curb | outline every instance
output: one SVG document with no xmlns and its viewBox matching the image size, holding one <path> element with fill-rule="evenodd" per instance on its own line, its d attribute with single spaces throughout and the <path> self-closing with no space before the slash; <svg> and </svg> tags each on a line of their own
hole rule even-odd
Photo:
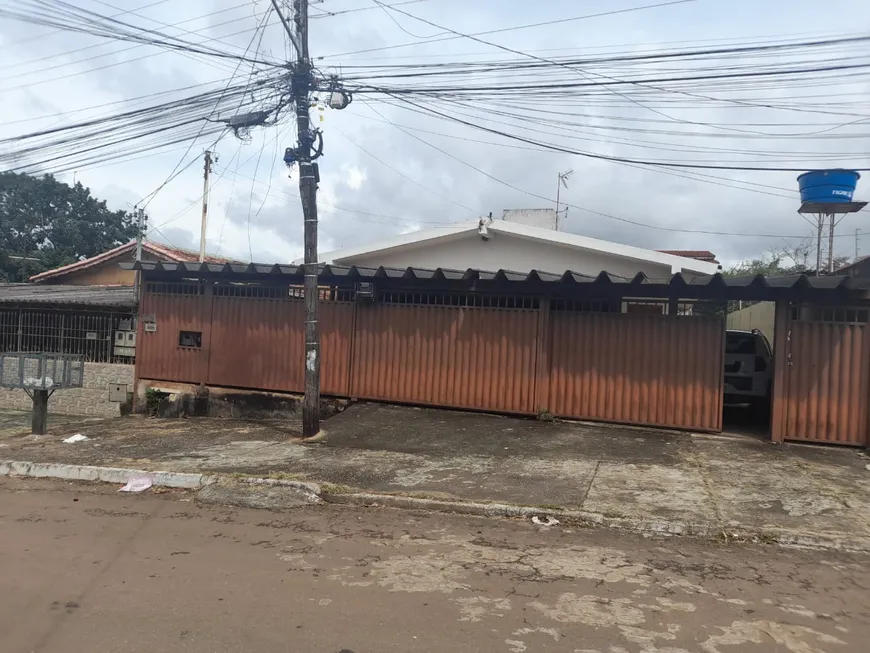
<svg viewBox="0 0 870 653">
<path fill-rule="evenodd" d="M 214 482 L 217 477 L 196 473 L 185 473 L 165 471 L 152 471 L 136 469 L 79 465 L 20 461 L 0 461 L 0 476 L 20 476 L 38 478 L 54 478 L 66 480 L 95 481 L 125 485 L 131 476 L 146 475 L 151 476 L 153 486 L 188 489 L 199 489 Z"/>
<path fill-rule="evenodd" d="M 646 535 L 684 536 L 719 540 L 724 543 L 737 542 L 776 544 L 785 547 L 805 548 L 866 554 L 870 552 L 870 538 L 841 535 L 821 535 L 771 528 L 754 529 L 744 526 L 728 526 L 717 523 L 607 516 L 600 513 L 560 509 L 547 509 L 509 504 L 466 502 L 456 500 L 432 499 L 362 492 L 339 494 L 325 492 L 318 483 L 290 480 L 135 469 L 21 461 L 0 461 L 0 475 L 125 484 L 133 475 L 150 475 L 154 486 L 198 490 L 223 482 L 277 489 L 284 488 L 292 490 L 310 504 L 325 503 L 366 507 L 371 506 L 430 511 L 493 518 L 526 518 L 549 515 L 568 525 L 583 527 L 601 527 Z"/>
<path fill-rule="evenodd" d="M 585 527 L 599 527 L 630 532 L 646 536 L 683 536 L 718 540 L 724 543 L 757 543 L 774 544 L 785 547 L 839 551 L 865 554 L 870 553 L 870 538 L 810 534 L 779 529 L 752 529 L 745 526 L 729 526 L 708 522 L 686 522 L 675 520 L 611 517 L 599 513 L 558 509 L 545 509 L 507 504 L 492 504 L 429 499 L 369 493 L 335 494 L 326 493 L 321 495 L 323 502 L 364 507 L 376 506 L 405 509 L 412 509 L 495 518 L 508 518 L 542 516 L 549 515 L 560 519 L 563 523 Z"/>
</svg>

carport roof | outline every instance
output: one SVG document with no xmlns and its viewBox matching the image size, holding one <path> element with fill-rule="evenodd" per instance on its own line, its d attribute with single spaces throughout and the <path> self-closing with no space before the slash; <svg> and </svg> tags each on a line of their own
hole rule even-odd
<svg viewBox="0 0 870 653">
<path fill-rule="evenodd" d="M 470 268 L 466 270 L 415 268 L 375 268 L 320 264 L 317 272 L 321 282 L 342 284 L 350 282 L 386 280 L 417 282 L 456 282 L 468 284 L 480 281 L 505 282 L 511 284 L 557 285 L 588 284 L 592 286 L 653 286 L 677 288 L 733 288 L 838 290 L 861 291 L 870 290 L 870 279 L 845 276 L 832 276 L 816 277 L 800 274 L 781 277 L 766 277 L 762 275 L 731 277 L 715 274 L 711 276 L 700 276 L 677 274 L 663 278 L 651 278 L 641 272 L 633 277 L 623 277 L 603 271 L 597 275 L 582 274 L 570 270 L 560 273 L 531 270 L 527 273 L 508 270 L 489 271 Z M 259 264 L 174 263 L 143 261 L 120 264 L 125 269 L 141 270 L 150 276 L 166 279 L 201 278 L 227 282 L 278 279 L 289 282 L 302 282 L 304 278 L 304 265 Z"/>
<path fill-rule="evenodd" d="M 131 286 L 92 286 L 46 285 L 30 283 L 0 283 L 0 304 L 31 304 L 110 308 L 119 308 L 130 309 L 135 306 L 135 289 Z"/>
</svg>

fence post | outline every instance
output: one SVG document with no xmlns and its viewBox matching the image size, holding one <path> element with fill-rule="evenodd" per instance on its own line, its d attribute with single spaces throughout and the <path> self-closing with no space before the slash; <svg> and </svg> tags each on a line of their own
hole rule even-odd
<svg viewBox="0 0 870 653">
<path fill-rule="evenodd" d="M 790 344 L 790 329 L 789 302 L 785 300 L 777 300 L 775 304 L 774 331 L 774 365 L 773 386 L 771 396 L 771 410 L 770 433 L 771 441 L 775 443 L 782 443 L 786 434 L 787 422 L 788 386 Z"/>
<path fill-rule="evenodd" d="M 201 318 L 202 338 L 202 346 L 200 354 L 202 356 L 199 385 L 202 391 L 209 382 L 210 363 L 212 352 L 211 348 L 213 312 L 214 304 L 214 284 L 210 282 L 205 283 L 200 320 Z"/>
<path fill-rule="evenodd" d="M 357 316 L 359 303 L 356 298 L 356 294 L 354 291 L 352 303 L 352 310 L 351 325 L 349 337 L 348 357 L 347 366 L 347 375 L 346 396 L 350 399 L 354 399 L 354 361 L 356 345 L 357 327 Z"/>
<path fill-rule="evenodd" d="M 539 312 L 537 325 L 535 374 L 534 385 L 534 413 L 538 414 L 544 411 L 553 412 L 550 403 L 550 388 L 551 366 L 550 356 L 551 350 L 551 338 L 552 330 L 550 325 L 551 313 L 550 298 L 541 298 L 539 304 Z"/>
<path fill-rule="evenodd" d="M 45 435 L 47 428 L 47 412 L 49 392 L 44 389 L 35 389 L 33 392 L 31 433 L 38 435 Z"/>
</svg>

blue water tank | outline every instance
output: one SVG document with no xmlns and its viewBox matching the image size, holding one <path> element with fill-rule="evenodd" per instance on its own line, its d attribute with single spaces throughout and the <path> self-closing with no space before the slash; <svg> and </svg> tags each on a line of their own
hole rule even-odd
<svg viewBox="0 0 870 653">
<path fill-rule="evenodd" d="M 852 201 L 857 182 L 860 177 L 859 172 L 842 169 L 814 171 L 803 173 L 798 178 L 801 199 L 801 203 L 847 203 Z"/>
</svg>

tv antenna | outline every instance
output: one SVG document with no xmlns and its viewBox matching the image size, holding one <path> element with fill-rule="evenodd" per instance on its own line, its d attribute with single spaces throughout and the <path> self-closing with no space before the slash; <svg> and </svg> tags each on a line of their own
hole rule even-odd
<svg viewBox="0 0 870 653">
<path fill-rule="evenodd" d="M 556 218 L 555 227 L 558 232 L 560 223 L 560 193 L 563 186 L 567 191 L 568 187 L 567 181 L 568 181 L 574 172 L 573 168 L 566 171 L 558 173 L 556 205 Z M 568 207 L 564 209 L 566 219 L 567 217 Z"/>
</svg>

